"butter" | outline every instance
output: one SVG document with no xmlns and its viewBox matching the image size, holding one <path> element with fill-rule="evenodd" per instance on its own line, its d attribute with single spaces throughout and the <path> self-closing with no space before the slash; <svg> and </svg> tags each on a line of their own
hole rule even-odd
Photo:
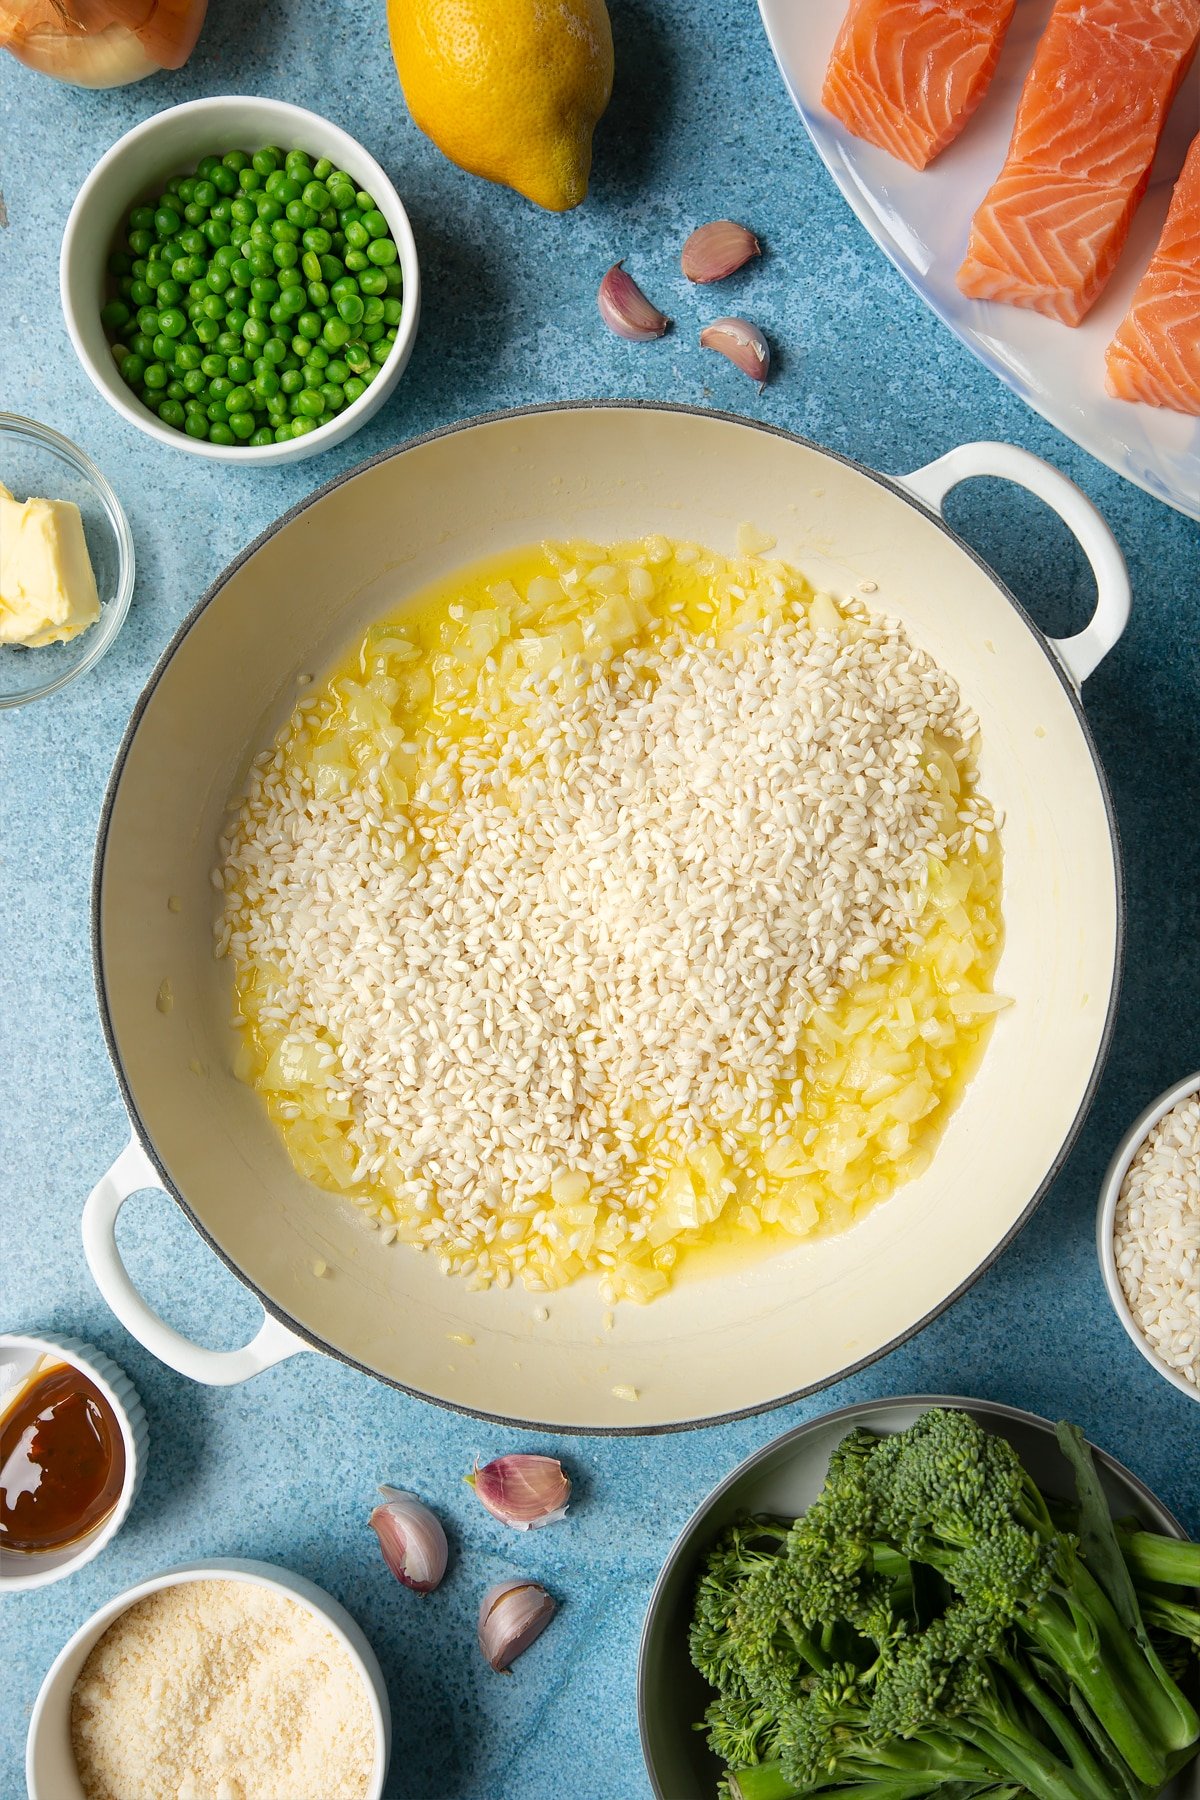
<svg viewBox="0 0 1200 1800">
<path fill-rule="evenodd" d="M 0 483 L 0 644 L 36 647 L 71 640 L 98 620 L 100 605 L 78 507 L 72 502 L 30 498 L 21 503 Z"/>
</svg>

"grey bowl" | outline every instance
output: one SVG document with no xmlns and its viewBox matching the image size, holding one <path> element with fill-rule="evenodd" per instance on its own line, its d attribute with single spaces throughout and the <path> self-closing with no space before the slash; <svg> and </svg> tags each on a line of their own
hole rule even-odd
<svg viewBox="0 0 1200 1800">
<path fill-rule="evenodd" d="M 933 1405 L 961 1408 L 1012 1443 L 1036 1481 L 1049 1494 L 1068 1498 L 1073 1492 L 1072 1477 L 1056 1445 L 1053 1424 L 1033 1414 L 1001 1404 L 953 1396 L 917 1396 L 867 1402 L 830 1412 L 785 1434 L 744 1461 L 701 1504 L 675 1542 L 652 1592 L 641 1640 L 637 1676 L 638 1727 L 651 1788 L 657 1800 L 716 1800 L 722 1768 L 692 1724 L 702 1716 L 712 1692 L 692 1666 L 686 1648 L 693 1590 L 704 1553 L 727 1524 L 746 1513 L 796 1517 L 808 1507 L 821 1489 L 832 1450 L 857 1425 L 886 1435 L 905 1429 Z M 1149 1529 L 1184 1537 L 1179 1522 L 1131 1472 L 1093 1446 L 1098 1472 L 1115 1514 L 1137 1514 Z M 1166 1792 L 1163 1800 L 1200 1800 L 1200 1765 L 1194 1763 Z"/>
</svg>

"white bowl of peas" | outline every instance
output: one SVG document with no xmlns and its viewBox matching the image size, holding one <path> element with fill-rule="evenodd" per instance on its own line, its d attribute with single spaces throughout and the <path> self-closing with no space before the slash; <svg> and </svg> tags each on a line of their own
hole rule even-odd
<svg viewBox="0 0 1200 1800">
<path fill-rule="evenodd" d="M 357 141 L 321 116 L 287 103 L 261 97 L 219 97 L 186 103 L 158 113 L 119 138 L 84 182 L 67 219 L 60 259 L 61 300 L 71 341 L 93 385 L 123 419 L 164 445 L 214 460 L 265 465 L 306 458 L 342 442 L 377 412 L 397 384 L 411 353 L 419 318 L 419 271 L 415 244 L 404 205 L 382 169 Z"/>
</svg>

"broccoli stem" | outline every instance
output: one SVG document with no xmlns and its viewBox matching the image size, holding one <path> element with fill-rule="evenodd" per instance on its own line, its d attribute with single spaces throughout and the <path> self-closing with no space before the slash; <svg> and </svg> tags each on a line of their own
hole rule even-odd
<svg viewBox="0 0 1200 1800">
<path fill-rule="evenodd" d="M 1117 1536 L 1127 1564 L 1137 1583 L 1149 1582 L 1200 1589 L 1200 1543 L 1187 1542 L 1155 1533 L 1118 1527 Z"/>
<path fill-rule="evenodd" d="M 1108 1796 L 1109 1786 L 1105 1771 L 1075 1723 L 1057 1702 L 1047 1687 L 1016 1657 L 1002 1653 L 996 1660 L 1013 1685 L 1049 1729 L 1065 1753 L 1074 1774 L 1088 1783 L 1094 1794 Z"/>
<path fill-rule="evenodd" d="M 1143 1618 L 1148 1628 L 1187 1641 L 1200 1652 L 1200 1610 L 1161 1594 L 1143 1591 L 1138 1594 Z"/>
</svg>

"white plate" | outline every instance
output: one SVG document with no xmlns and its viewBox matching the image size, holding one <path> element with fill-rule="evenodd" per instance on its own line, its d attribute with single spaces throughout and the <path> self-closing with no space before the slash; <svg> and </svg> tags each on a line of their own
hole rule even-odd
<svg viewBox="0 0 1200 1800">
<path fill-rule="evenodd" d="M 759 0 L 760 10 L 780 70 L 816 149 L 861 222 L 925 301 L 981 360 L 1035 410 L 1109 467 L 1193 518 L 1200 518 L 1200 419 L 1114 399 L 1104 389 L 1104 354 L 1157 242 L 1175 178 L 1200 124 L 1200 83 L 1193 72 L 1177 98 L 1152 173 L 1152 178 L 1116 273 L 1084 323 L 1073 330 L 1027 310 L 965 298 L 954 277 L 964 254 L 971 217 L 1004 161 L 1022 84 L 1051 7 L 1051 0 L 1020 0 L 990 90 L 960 138 L 922 173 L 850 135 L 821 105 L 820 92 L 827 61 L 849 0 Z"/>
</svg>

